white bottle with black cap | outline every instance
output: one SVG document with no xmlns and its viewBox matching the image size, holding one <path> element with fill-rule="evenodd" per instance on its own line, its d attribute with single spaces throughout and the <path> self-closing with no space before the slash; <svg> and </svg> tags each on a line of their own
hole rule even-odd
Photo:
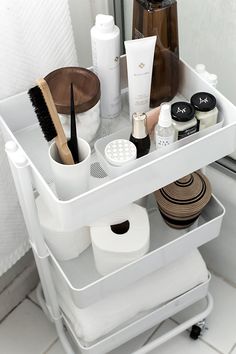
<svg viewBox="0 0 236 354">
<path fill-rule="evenodd" d="M 161 105 L 161 109 L 158 123 L 156 126 L 155 131 L 156 147 L 157 149 L 162 148 L 169 145 L 173 143 L 175 139 L 175 131 L 173 126 L 172 123 L 171 110 L 170 112 L 171 107 L 169 104 L 165 103 Z"/>
<path fill-rule="evenodd" d="M 101 116 L 104 118 L 113 118 L 118 116 L 121 110 L 121 100 L 120 77 L 120 29 L 115 25 L 113 16 L 98 14 L 96 18 L 95 26 L 91 30 L 92 53 L 93 63 L 93 69 L 96 75 L 99 77 L 101 85 Z"/>
</svg>

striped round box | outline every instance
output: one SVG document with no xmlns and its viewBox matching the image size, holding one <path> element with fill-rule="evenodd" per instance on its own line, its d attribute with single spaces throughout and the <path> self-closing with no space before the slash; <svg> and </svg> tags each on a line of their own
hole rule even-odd
<svg viewBox="0 0 236 354">
<path fill-rule="evenodd" d="M 161 214 L 167 224 L 176 229 L 182 229 L 187 228 L 195 222 L 201 213 L 202 210 L 210 200 L 212 191 L 210 183 L 206 176 L 197 171 L 174 182 L 155 192 L 155 197 Z"/>
</svg>

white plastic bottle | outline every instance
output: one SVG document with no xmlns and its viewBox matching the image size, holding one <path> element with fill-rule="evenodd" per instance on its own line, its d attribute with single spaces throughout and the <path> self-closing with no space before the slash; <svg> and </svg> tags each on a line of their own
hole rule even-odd
<svg viewBox="0 0 236 354">
<path fill-rule="evenodd" d="M 113 16 L 98 14 L 96 18 L 95 26 L 91 30 L 92 54 L 94 71 L 100 80 L 101 86 L 101 114 L 102 118 L 114 118 L 118 116 L 121 110 L 121 100 L 120 77 L 120 29 L 115 25 Z"/>
<path fill-rule="evenodd" d="M 203 64 L 197 64 L 195 68 L 195 69 L 200 76 L 210 84 L 214 87 L 216 87 L 218 83 L 218 79 L 217 75 L 209 73 L 206 69 L 206 66 Z"/>
<path fill-rule="evenodd" d="M 172 124 L 171 110 L 171 106 L 169 104 L 165 103 L 161 105 L 161 109 L 158 123 L 156 126 L 155 130 L 156 148 L 158 149 L 169 145 L 173 143 L 175 139 L 175 130 Z"/>
</svg>

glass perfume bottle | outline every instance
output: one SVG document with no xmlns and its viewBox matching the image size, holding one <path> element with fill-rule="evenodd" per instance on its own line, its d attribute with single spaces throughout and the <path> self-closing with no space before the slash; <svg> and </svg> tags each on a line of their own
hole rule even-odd
<svg viewBox="0 0 236 354">
<path fill-rule="evenodd" d="M 133 13 L 133 39 L 156 35 L 157 37 L 152 79 L 151 98 L 151 107 L 159 106 L 162 102 L 169 102 L 176 94 L 178 89 L 179 73 L 179 54 L 178 31 L 177 6 L 176 0 L 134 0 Z"/>
<path fill-rule="evenodd" d="M 166 103 L 161 104 L 161 109 L 158 124 L 156 125 L 155 132 L 156 148 L 159 149 L 169 145 L 173 143 L 175 139 L 175 132 L 174 128 L 172 124 L 171 110 L 171 106 Z"/>
</svg>

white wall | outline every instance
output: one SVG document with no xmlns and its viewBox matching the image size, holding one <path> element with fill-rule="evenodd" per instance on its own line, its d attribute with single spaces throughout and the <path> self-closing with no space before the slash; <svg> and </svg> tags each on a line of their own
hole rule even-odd
<svg viewBox="0 0 236 354">
<path fill-rule="evenodd" d="M 202 254 L 207 263 L 208 267 L 218 274 L 236 285 L 236 220 L 235 216 L 236 204 L 236 179 L 225 174 L 209 166 L 207 169 L 207 175 L 212 184 L 212 188 L 214 193 L 223 204 L 226 210 L 221 231 L 219 237 L 200 248 Z"/>
<path fill-rule="evenodd" d="M 96 14 L 100 13 L 107 14 L 113 14 L 113 5 L 111 0 L 69 0 L 70 11 L 72 20 L 72 24 L 74 33 L 75 43 L 78 55 L 79 65 L 83 67 L 88 67 L 92 65 L 91 49 L 90 30 L 94 23 L 95 18 Z"/>
<path fill-rule="evenodd" d="M 181 57 L 193 66 L 199 63 L 204 63 L 209 71 L 218 75 L 219 79 L 219 83 L 218 88 L 236 105 L 236 12 L 236 1 L 234 0 L 178 0 L 179 24 L 180 46 L 180 51 Z M 126 30 L 127 38 L 131 37 L 132 0 L 124 0 L 125 10 Z"/>
<path fill-rule="evenodd" d="M 180 36 L 180 48 L 181 56 L 192 65 L 202 62 L 207 65 L 209 71 L 217 74 L 219 78 L 219 83 L 218 88 L 236 105 L 236 20 L 236 0 L 230 0 L 225 1 L 221 0 L 178 0 L 179 12 Z"/>
</svg>

